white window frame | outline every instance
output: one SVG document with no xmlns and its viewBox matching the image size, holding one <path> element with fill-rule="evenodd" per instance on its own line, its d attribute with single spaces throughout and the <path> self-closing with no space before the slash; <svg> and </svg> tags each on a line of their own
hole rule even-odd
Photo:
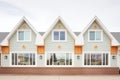
<svg viewBox="0 0 120 80">
<path fill-rule="evenodd" d="M 83 60 L 82 65 L 84 67 L 110 67 L 111 62 L 110 59 L 110 52 L 108 51 L 84 51 L 82 57 L 82 62 Z M 87 53 L 91 53 L 89 54 L 93 53 L 97 54 L 98 53 L 99 54 L 108 53 L 108 65 L 84 65 L 84 55 Z M 102 61 L 103 59 L 103 54 L 102 56 Z"/>
<path fill-rule="evenodd" d="M 17 31 L 17 42 L 30 42 L 31 40 L 31 30 L 28 30 L 20 29 L 18 30 Z M 19 40 L 19 31 L 29 31 L 30 33 L 30 40 Z"/>
<path fill-rule="evenodd" d="M 67 40 L 67 31 L 64 29 L 62 29 L 58 30 L 60 29 L 54 29 L 52 32 L 52 41 L 55 42 L 66 42 Z M 60 40 L 60 36 L 59 34 L 59 40 L 54 40 L 54 32 L 57 31 L 59 32 L 60 35 L 60 32 L 60 31 L 64 31 L 65 33 L 65 40 Z"/>
<path fill-rule="evenodd" d="M 50 52 L 45 52 L 45 67 L 73 67 L 74 65 L 74 52 L 72 52 L 66 51 L 68 52 L 64 51 L 66 52 L 62 51 L 48 51 Z M 47 65 L 47 54 L 51 54 L 49 53 L 54 53 L 58 54 L 62 53 L 62 54 L 66 53 L 64 54 L 68 53 L 71 53 L 72 55 L 72 65 Z"/>
<path fill-rule="evenodd" d="M 88 31 L 88 42 L 102 42 L 103 40 L 103 30 L 97 30 L 91 29 L 89 30 Z M 95 31 L 95 40 L 90 40 L 90 33 L 91 31 Z M 101 33 L 101 40 L 96 40 L 96 31 L 100 31 Z"/>
<path fill-rule="evenodd" d="M 10 67 L 36 67 L 37 65 L 37 52 L 33 51 L 13 51 L 11 52 L 10 53 Z M 35 65 L 17 65 L 12 65 L 12 53 L 22 54 L 21 53 L 23 54 L 26 53 L 34 53 L 35 55 Z M 18 60 L 17 62 L 17 64 L 18 64 Z M 18 55 L 17 58 L 18 59 Z"/>
</svg>

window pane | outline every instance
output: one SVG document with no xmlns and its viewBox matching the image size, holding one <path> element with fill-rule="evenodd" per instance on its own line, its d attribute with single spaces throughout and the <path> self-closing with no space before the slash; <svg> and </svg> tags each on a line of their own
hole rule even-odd
<svg viewBox="0 0 120 80">
<path fill-rule="evenodd" d="M 88 64 L 86 63 L 87 57 L 86 59 L 86 54 L 84 54 L 84 65 Z"/>
<path fill-rule="evenodd" d="M 24 60 L 23 54 L 18 54 L 18 65 L 23 65 L 24 63 L 23 64 Z"/>
<path fill-rule="evenodd" d="M 57 65 L 65 65 L 65 54 L 60 53 L 62 54 L 54 54 L 56 53 L 53 54 L 54 58 L 54 64 Z"/>
<path fill-rule="evenodd" d="M 33 54 L 33 65 L 37 64 L 35 62 L 35 54 Z"/>
<path fill-rule="evenodd" d="M 87 65 L 90 65 L 91 61 L 90 58 L 90 54 L 87 54 Z"/>
<path fill-rule="evenodd" d="M 90 31 L 90 35 L 88 36 L 90 36 L 90 40 L 95 40 L 95 31 Z"/>
<path fill-rule="evenodd" d="M 106 54 L 106 65 L 108 65 L 108 54 Z"/>
<path fill-rule="evenodd" d="M 30 40 L 30 31 L 24 31 L 24 40 Z"/>
<path fill-rule="evenodd" d="M 96 54 L 96 58 L 95 65 L 102 65 L 102 58 L 101 54 Z"/>
<path fill-rule="evenodd" d="M 51 52 L 50 54 L 50 65 L 54 64 L 53 63 L 53 57 Z"/>
<path fill-rule="evenodd" d="M 50 54 L 47 54 L 47 65 L 50 65 Z"/>
<path fill-rule="evenodd" d="M 105 52 L 103 55 L 103 64 L 104 66 L 106 62 L 105 59 Z"/>
<path fill-rule="evenodd" d="M 17 60 L 18 62 L 17 57 L 17 53 L 15 53 L 15 65 L 17 65 Z"/>
<path fill-rule="evenodd" d="M 24 61 L 24 65 L 29 65 L 30 63 L 29 54 L 24 54 L 24 56 L 23 54 L 24 59 L 23 63 Z"/>
<path fill-rule="evenodd" d="M 96 62 L 95 58 L 95 54 L 91 54 L 91 65 L 95 65 L 95 60 Z"/>
<path fill-rule="evenodd" d="M 96 31 L 96 40 L 101 40 L 101 31 Z"/>
<path fill-rule="evenodd" d="M 18 34 L 18 40 L 24 40 L 24 31 L 19 31 Z"/>
<path fill-rule="evenodd" d="M 66 53 L 66 65 L 69 65 L 70 63 L 70 57 L 69 53 Z"/>
<path fill-rule="evenodd" d="M 65 31 L 61 31 L 60 34 L 60 40 L 65 40 Z"/>
<path fill-rule="evenodd" d="M 70 54 L 70 65 L 72 65 L 72 54 Z"/>
<path fill-rule="evenodd" d="M 14 53 L 12 53 L 12 65 L 16 64 L 14 63 L 15 59 Z"/>
<path fill-rule="evenodd" d="M 30 54 L 30 65 L 32 65 L 32 58 L 33 58 L 32 54 Z"/>
<path fill-rule="evenodd" d="M 54 31 L 54 40 L 59 40 L 59 32 L 58 31 Z"/>
</svg>

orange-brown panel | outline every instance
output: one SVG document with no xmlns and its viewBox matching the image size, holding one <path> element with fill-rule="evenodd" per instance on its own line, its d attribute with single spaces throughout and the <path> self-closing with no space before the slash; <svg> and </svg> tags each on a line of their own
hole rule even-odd
<svg viewBox="0 0 120 80">
<path fill-rule="evenodd" d="M 9 54 L 9 46 L 2 46 L 2 54 Z"/>
<path fill-rule="evenodd" d="M 118 47 L 116 46 L 111 46 L 111 54 L 117 54 L 118 52 Z"/>
<path fill-rule="evenodd" d="M 37 46 L 37 53 L 40 54 L 44 54 L 44 46 Z"/>
<path fill-rule="evenodd" d="M 82 54 L 82 46 L 75 46 L 74 49 L 74 53 L 77 54 Z"/>
</svg>

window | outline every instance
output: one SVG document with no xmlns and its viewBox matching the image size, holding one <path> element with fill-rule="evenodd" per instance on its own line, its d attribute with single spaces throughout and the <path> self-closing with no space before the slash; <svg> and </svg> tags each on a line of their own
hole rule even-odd
<svg viewBox="0 0 120 80">
<path fill-rule="evenodd" d="M 72 54 L 70 53 L 48 53 L 47 56 L 47 65 L 72 65 Z"/>
<path fill-rule="evenodd" d="M 59 32 L 59 30 L 55 30 L 54 32 L 53 30 L 53 40 L 56 41 L 65 41 L 66 39 L 66 32 L 64 30 L 60 30 Z"/>
<path fill-rule="evenodd" d="M 108 53 L 85 53 L 84 56 L 84 65 L 94 65 L 92 66 L 97 65 L 99 65 L 97 66 L 104 65 L 102 66 L 108 65 Z"/>
<path fill-rule="evenodd" d="M 35 65 L 35 54 L 33 53 L 12 53 L 12 65 Z"/>
<path fill-rule="evenodd" d="M 102 31 L 98 30 L 96 31 L 90 30 L 89 33 L 89 41 L 102 41 Z"/>
<path fill-rule="evenodd" d="M 30 31 L 18 31 L 18 41 L 30 41 L 31 37 Z"/>
</svg>

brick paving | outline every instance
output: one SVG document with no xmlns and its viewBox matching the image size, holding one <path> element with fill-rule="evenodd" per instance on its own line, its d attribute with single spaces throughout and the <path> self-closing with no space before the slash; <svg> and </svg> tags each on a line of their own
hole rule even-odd
<svg viewBox="0 0 120 80">
<path fill-rule="evenodd" d="M 48 75 L 0 75 L 0 80 L 120 80 L 120 75 L 75 75 L 77 76 L 73 75 L 75 76 L 71 75 L 67 76 L 57 75 L 50 75 L 52 76 Z"/>
</svg>

